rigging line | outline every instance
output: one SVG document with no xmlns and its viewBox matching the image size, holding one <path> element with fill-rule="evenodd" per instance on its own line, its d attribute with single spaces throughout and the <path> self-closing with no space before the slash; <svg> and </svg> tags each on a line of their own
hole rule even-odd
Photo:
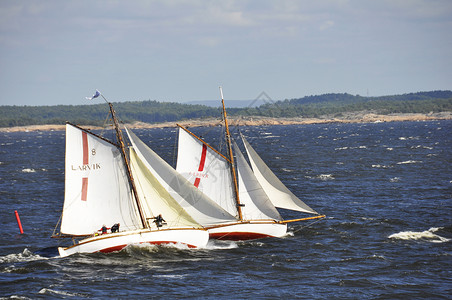
<svg viewBox="0 0 452 300">
<path fill-rule="evenodd" d="M 295 233 L 301 230 L 311 226 L 312 225 L 325 219 L 326 218 L 321 218 L 308 224 L 298 229 L 293 231 L 293 233 Z"/>
<path fill-rule="evenodd" d="M 103 123 L 102 128 L 102 129 L 99 135 L 102 136 L 104 136 L 104 131 L 105 131 L 107 126 L 112 126 L 112 120 L 110 117 L 110 112 L 108 112 L 106 117 Z M 111 122 L 109 122 L 110 120 Z"/>
</svg>

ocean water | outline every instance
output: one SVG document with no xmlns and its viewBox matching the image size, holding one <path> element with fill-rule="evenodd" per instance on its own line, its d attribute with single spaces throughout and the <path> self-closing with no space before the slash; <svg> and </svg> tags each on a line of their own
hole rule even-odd
<svg viewBox="0 0 452 300">
<path fill-rule="evenodd" d="M 0 297 L 31 299 L 65 298 L 72 299 L 97 298 L 159 298 L 228 299 L 235 298 L 272 299 L 277 298 L 342 299 L 452 299 L 452 121 L 356 124 L 337 124 L 240 127 L 250 142 L 275 173 L 294 193 L 327 218 L 317 222 L 291 223 L 288 236 L 280 239 L 271 238 L 247 242 L 225 242 L 211 241 L 205 249 L 189 249 L 173 246 L 130 246 L 120 252 L 107 254 L 83 254 L 62 258 L 54 258 L 56 246 L 69 242 L 50 238 L 61 213 L 64 191 L 64 131 L 0 133 Z M 176 130 L 167 128 L 134 131 L 168 162 L 174 163 Z M 196 132 L 216 142 L 220 135 L 218 128 L 192 128 Z M 20 235 L 14 213 L 18 210 L 25 234 Z M 300 218 L 298 213 L 282 211 L 284 218 Z"/>
</svg>

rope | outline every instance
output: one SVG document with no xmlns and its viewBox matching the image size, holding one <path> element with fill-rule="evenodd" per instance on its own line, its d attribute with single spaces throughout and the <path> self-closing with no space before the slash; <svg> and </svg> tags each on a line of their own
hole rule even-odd
<svg viewBox="0 0 452 300">
<path fill-rule="evenodd" d="M 308 224 L 304 226 L 303 226 L 297 230 L 293 231 L 293 233 L 295 233 L 312 225 L 325 219 L 326 218 L 321 218 Z"/>
</svg>

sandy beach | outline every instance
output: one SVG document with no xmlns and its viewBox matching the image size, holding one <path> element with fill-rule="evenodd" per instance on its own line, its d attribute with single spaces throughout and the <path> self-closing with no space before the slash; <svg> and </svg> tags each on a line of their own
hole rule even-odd
<svg viewBox="0 0 452 300">
<path fill-rule="evenodd" d="M 423 114 L 394 114 L 384 115 L 366 112 L 355 112 L 351 113 L 344 113 L 341 117 L 326 116 L 322 116 L 318 118 L 304 118 L 300 117 L 292 118 L 278 118 L 254 116 L 240 117 L 229 117 L 228 120 L 231 125 L 253 126 L 272 125 L 312 124 L 333 123 L 368 123 L 381 122 L 412 121 L 447 120 L 452 119 L 452 112 L 446 112 Z M 206 119 L 195 119 L 176 122 L 168 122 L 151 124 L 149 123 L 137 122 L 125 125 L 130 128 L 154 128 L 175 127 L 179 124 L 185 127 L 199 127 L 203 126 L 207 127 L 221 124 L 219 119 L 208 118 Z M 65 129 L 65 125 L 51 124 L 46 125 L 35 125 L 23 126 L 0 128 L 0 132 L 18 132 L 41 131 L 61 131 Z M 92 126 L 84 126 L 82 127 L 93 129 L 101 129 L 100 127 Z"/>
</svg>

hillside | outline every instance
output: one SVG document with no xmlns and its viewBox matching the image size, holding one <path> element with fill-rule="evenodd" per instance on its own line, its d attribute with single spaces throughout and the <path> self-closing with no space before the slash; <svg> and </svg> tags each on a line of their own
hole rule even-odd
<svg viewBox="0 0 452 300">
<path fill-rule="evenodd" d="M 384 115 L 398 113 L 418 113 L 425 114 L 452 111 L 452 91 L 433 91 L 378 97 L 363 97 L 358 95 L 342 94 L 327 94 L 273 102 L 268 102 L 257 107 L 233 108 L 227 109 L 230 116 L 286 118 L 317 118 L 323 116 L 331 116 L 337 118 L 353 112 L 366 112 Z M 103 102 L 102 104 L 73 106 L 69 105 L 47 106 L 0 106 L 0 127 L 6 127 L 49 124 L 63 124 L 68 121 L 83 125 L 103 125 L 108 115 L 108 108 Z M 220 118 L 220 107 L 210 107 L 203 105 L 194 105 L 169 102 L 148 101 L 143 101 L 114 103 L 115 109 L 123 123 L 132 123 L 137 122 L 152 123 L 173 122 L 191 119 Z"/>
</svg>

